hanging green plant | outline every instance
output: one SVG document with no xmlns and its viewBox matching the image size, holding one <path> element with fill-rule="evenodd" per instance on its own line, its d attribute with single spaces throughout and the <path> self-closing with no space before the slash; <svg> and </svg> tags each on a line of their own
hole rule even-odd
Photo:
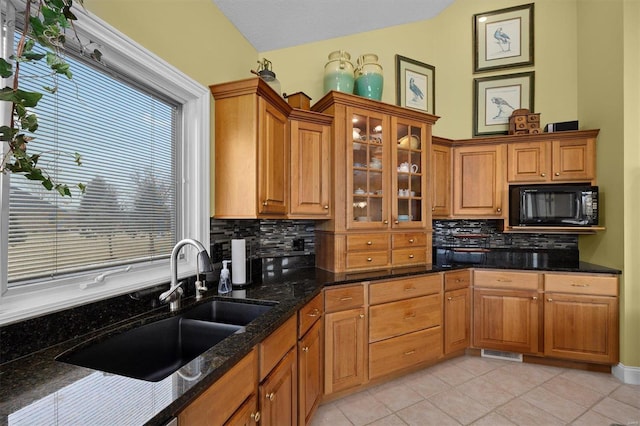
<svg viewBox="0 0 640 426">
<path fill-rule="evenodd" d="M 0 141 L 8 146 L 3 151 L 0 167 L 0 172 L 18 174 L 22 175 L 27 179 L 40 182 L 48 190 L 56 190 L 61 196 L 71 196 L 71 191 L 68 184 L 55 180 L 47 170 L 37 163 L 43 153 L 34 153 L 29 150 L 29 144 L 38 128 L 38 119 L 35 110 L 44 93 L 55 94 L 57 90 L 57 77 L 63 76 L 69 79 L 73 77 L 69 64 L 65 61 L 64 48 L 67 32 L 71 30 L 79 42 L 73 23 L 78 18 L 71 12 L 72 0 L 27 0 L 25 4 L 23 29 L 14 55 L 9 58 L 0 58 L 0 76 L 4 78 L 14 77 L 12 87 L 5 87 L 0 90 L 0 101 L 11 102 L 11 124 L 0 126 Z M 20 68 L 22 64 L 31 63 L 45 61 L 49 72 L 45 77 L 50 77 L 53 85 L 42 85 L 43 92 L 22 90 L 20 85 L 21 79 Z M 71 155 L 76 165 L 80 166 L 82 159 L 80 153 L 55 153 L 61 155 Z M 99 61 L 101 54 L 95 49 L 90 56 Z M 79 190 L 84 192 L 85 184 L 77 183 Z M 44 53 L 33 49 L 38 45 L 44 49 Z M 76 0 L 82 6 L 82 0 Z"/>
</svg>

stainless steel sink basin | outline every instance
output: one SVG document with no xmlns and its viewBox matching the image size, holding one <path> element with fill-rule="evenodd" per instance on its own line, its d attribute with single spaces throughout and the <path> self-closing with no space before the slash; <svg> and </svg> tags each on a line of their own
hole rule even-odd
<svg viewBox="0 0 640 426">
<path fill-rule="evenodd" d="M 246 325 L 271 309 L 273 304 L 269 305 L 218 300 L 214 300 L 197 306 L 184 313 L 185 318 L 195 319 L 220 323 L 240 325 Z"/>
<path fill-rule="evenodd" d="M 183 314 L 138 327 L 116 335 L 99 340 L 92 344 L 74 348 L 58 356 L 57 360 L 63 362 L 147 381 L 159 381 L 173 373 L 230 335 L 244 331 L 246 325 L 272 308 L 274 303 L 270 305 L 216 300 L 204 303 L 184 312 Z"/>
</svg>

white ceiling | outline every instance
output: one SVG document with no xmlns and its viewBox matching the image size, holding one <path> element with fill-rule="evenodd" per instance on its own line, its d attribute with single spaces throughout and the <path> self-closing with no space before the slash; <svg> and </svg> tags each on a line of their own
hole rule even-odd
<svg viewBox="0 0 640 426">
<path fill-rule="evenodd" d="M 289 47 L 322 40 L 433 18 L 455 0 L 211 0 L 259 52 Z"/>
</svg>

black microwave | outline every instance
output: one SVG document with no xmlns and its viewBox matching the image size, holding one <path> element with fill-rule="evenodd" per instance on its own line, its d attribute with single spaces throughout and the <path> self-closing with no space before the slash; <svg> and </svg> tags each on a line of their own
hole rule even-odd
<svg viewBox="0 0 640 426">
<path fill-rule="evenodd" d="M 510 204 L 509 219 L 510 226 L 593 226 L 598 225 L 598 187 L 587 185 L 571 185 L 557 184 L 552 185 L 511 186 L 509 197 Z"/>
</svg>

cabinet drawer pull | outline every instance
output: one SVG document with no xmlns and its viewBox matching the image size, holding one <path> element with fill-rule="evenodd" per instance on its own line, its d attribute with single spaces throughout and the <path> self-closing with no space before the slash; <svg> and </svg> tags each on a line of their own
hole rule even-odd
<svg viewBox="0 0 640 426">
<path fill-rule="evenodd" d="M 407 241 L 411 244 L 413 244 L 415 240 L 412 238 Z"/>
<path fill-rule="evenodd" d="M 538 297 L 537 296 L 533 296 L 532 299 L 533 301 L 537 301 L 538 299 Z"/>
<path fill-rule="evenodd" d="M 452 297 L 448 297 L 447 299 L 448 301 L 452 301 L 454 299 Z"/>
<path fill-rule="evenodd" d="M 589 287 L 589 284 L 580 284 L 572 283 L 571 286 L 576 287 Z"/>
<path fill-rule="evenodd" d="M 409 319 L 414 318 L 416 317 L 416 313 L 414 312 L 412 312 L 408 314 L 404 317 L 405 320 Z"/>
<path fill-rule="evenodd" d="M 411 351 L 404 352 L 405 357 L 406 356 L 414 354 L 417 351 L 413 350 L 409 350 Z"/>
<path fill-rule="evenodd" d="M 413 286 L 406 287 L 405 286 L 404 291 L 411 291 L 416 290 L 416 287 L 412 285 Z"/>
<path fill-rule="evenodd" d="M 363 314 L 359 314 L 359 318 L 362 319 L 364 319 L 365 315 Z"/>
<path fill-rule="evenodd" d="M 395 220 L 394 222 L 395 224 L 399 224 L 399 220 Z"/>
<path fill-rule="evenodd" d="M 307 314 L 310 317 L 315 317 L 319 315 L 320 311 L 318 308 L 315 308 L 313 311 Z"/>
<path fill-rule="evenodd" d="M 372 241 L 367 241 L 366 245 L 367 244 L 369 246 L 371 246 L 373 244 Z"/>
<path fill-rule="evenodd" d="M 367 262 L 372 262 L 373 260 L 373 258 L 369 257 L 367 258 Z"/>
<path fill-rule="evenodd" d="M 251 413 L 251 415 L 250 416 L 253 421 L 257 423 L 258 422 L 260 421 L 261 416 L 259 411 L 255 413 Z"/>
<path fill-rule="evenodd" d="M 455 281 L 457 283 L 463 282 L 465 280 L 458 278 L 456 278 Z"/>
<path fill-rule="evenodd" d="M 560 176 L 560 174 L 561 173 L 557 172 L 556 171 L 555 176 Z"/>
<path fill-rule="evenodd" d="M 274 392 L 272 392 L 268 394 L 267 393 L 266 397 L 269 401 L 273 401 L 275 397 L 275 396 Z"/>
<path fill-rule="evenodd" d="M 548 303 L 549 302 L 552 302 L 554 300 L 551 298 L 547 298 Z"/>
<path fill-rule="evenodd" d="M 541 177 L 546 177 L 546 173 L 541 173 Z"/>
<path fill-rule="evenodd" d="M 264 206 L 268 206 L 268 201 L 264 200 L 266 201 L 263 201 L 262 205 Z"/>
<path fill-rule="evenodd" d="M 339 301 L 348 301 L 353 299 L 353 297 L 343 297 L 339 299 L 341 300 Z"/>
<path fill-rule="evenodd" d="M 303 347 L 302 350 L 303 352 L 307 352 L 309 351 L 309 347 L 307 346 Z"/>
<path fill-rule="evenodd" d="M 411 253 L 408 257 L 410 258 L 408 259 L 413 259 L 415 256 L 412 254 Z"/>
<path fill-rule="evenodd" d="M 508 279 L 497 279 L 498 283 L 499 282 L 509 283 L 513 281 L 512 280 Z"/>
</svg>

